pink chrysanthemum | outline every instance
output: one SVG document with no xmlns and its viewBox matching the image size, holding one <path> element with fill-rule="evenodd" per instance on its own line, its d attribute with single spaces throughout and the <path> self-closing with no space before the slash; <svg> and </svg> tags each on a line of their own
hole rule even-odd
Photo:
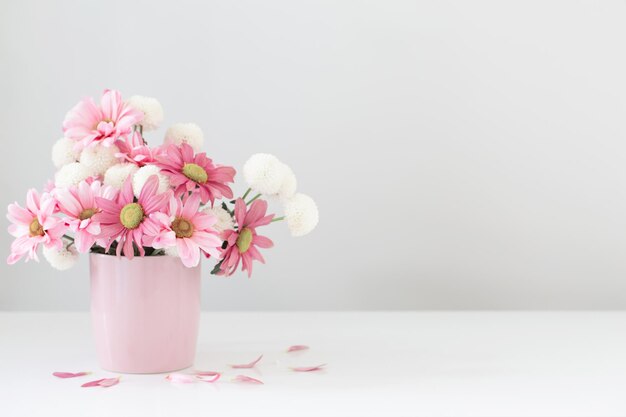
<svg viewBox="0 0 626 417">
<path fill-rule="evenodd" d="M 275 215 L 266 215 L 267 207 L 267 202 L 263 200 L 258 200 L 254 201 L 248 210 L 243 199 L 239 198 L 235 204 L 235 218 L 237 225 L 237 230 L 227 230 L 222 233 L 222 237 L 227 243 L 227 247 L 223 250 L 220 268 L 221 272 L 226 275 L 232 275 L 238 267 L 240 260 L 242 264 L 242 271 L 248 271 L 248 276 L 251 277 L 253 261 L 257 260 L 264 264 L 264 259 L 256 247 L 265 248 L 273 247 L 273 243 L 269 238 L 256 234 L 257 227 L 269 224 Z"/>
<path fill-rule="evenodd" d="M 82 149 L 92 144 L 99 143 L 109 146 L 119 137 L 130 133 L 133 125 L 141 121 L 143 117 L 143 113 L 125 104 L 119 92 L 114 90 L 104 90 L 99 108 L 91 97 L 84 99 L 68 112 L 63 123 L 63 131 L 66 137 L 77 142 L 76 149 Z"/>
<path fill-rule="evenodd" d="M 11 253 L 7 260 L 7 264 L 14 264 L 26 255 L 28 260 L 33 259 L 38 261 L 37 250 L 41 243 L 48 248 L 62 249 L 63 245 L 62 236 L 68 228 L 61 219 L 54 216 L 56 206 L 56 202 L 47 192 L 40 196 L 36 190 L 32 189 L 27 192 L 26 208 L 22 208 L 17 203 L 9 204 L 7 218 L 12 222 L 7 231 L 16 238 L 11 245 Z"/>
<path fill-rule="evenodd" d="M 51 193 L 56 189 L 55 184 L 53 180 L 49 180 L 44 184 L 43 191 L 45 193 Z"/>
<path fill-rule="evenodd" d="M 96 201 L 96 197 L 101 197 L 110 200 L 115 200 L 117 192 L 114 188 L 102 185 L 100 181 L 93 181 L 90 185 L 87 181 L 83 181 L 76 186 L 73 186 L 68 189 L 60 189 L 56 190 L 55 195 L 60 211 L 67 216 L 64 220 L 69 227 L 75 234 L 75 245 L 79 253 L 86 253 L 98 239 L 101 230 L 99 222 L 95 220 L 94 215 L 100 212 Z"/>
<path fill-rule="evenodd" d="M 171 145 L 166 148 L 163 155 L 157 158 L 157 164 L 165 175 L 170 176 L 170 183 L 175 189 L 175 196 L 182 196 L 185 192 L 198 190 L 202 203 L 212 202 L 223 197 L 233 198 L 233 191 L 225 184 L 234 182 L 235 169 L 227 166 L 217 166 L 203 153 L 194 154 L 193 148 L 185 142 L 179 145 Z"/>
<path fill-rule="evenodd" d="M 184 265 L 188 267 L 194 267 L 198 265 L 201 251 L 216 258 L 220 256 L 220 249 L 223 242 L 213 227 L 217 220 L 215 216 L 199 211 L 200 201 L 200 196 L 196 192 L 186 198 L 184 202 L 179 198 L 173 196 L 170 200 L 168 213 L 157 212 L 150 215 L 152 222 L 151 226 L 146 226 L 144 243 L 157 249 L 175 247 Z"/>
<path fill-rule="evenodd" d="M 164 210 L 171 196 L 171 192 L 157 194 L 159 181 L 157 176 L 151 176 L 146 182 L 142 189 L 138 199 L 134 201 L 131 179 L 127 178 L 115 201 L 100 197 L 95 197 L 96 204 L 102 211 L 94 215 L 94 221 L 99 222 L 101 231 L 100 236 L 108 241 L 106 251 L 114 241 L 118 241 L 116 253 L 120 257 L 123 247 L 123 253 L 127 258 L 132 259 L 134 255 L 133 243 L 136 245 L 141 256 L 145 254 L 143 247 L 143 239 L 146 228 L 153 222 L 149 219 L 150 214 Z"/>
<path fill-rule="evenodd" d="M 125 140 L 121 140 L 115 143 L 121 151 L 115 155 L 116 157 L 125 159 L 125 160 L 134 164 L 140 167 L 144 166 L 147 164 L 155 162 L 155 157 L 160 154 L 160 147 L 152 148 L 146 145 L 140 133 L 135 131 L 132 135 L 127 136 Z"/>
</svg>

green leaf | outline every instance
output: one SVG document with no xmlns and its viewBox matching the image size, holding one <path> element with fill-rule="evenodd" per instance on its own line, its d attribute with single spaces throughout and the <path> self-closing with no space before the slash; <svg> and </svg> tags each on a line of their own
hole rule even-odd
<svg viewBox="0 0 626 417">
<path fill-rule="evenodd" d="M 223 260 L 217 263 L 213 269 L 210 274 L 217 274 L 220 270 L 221 265 L 223 261 Z"/>
</svg>

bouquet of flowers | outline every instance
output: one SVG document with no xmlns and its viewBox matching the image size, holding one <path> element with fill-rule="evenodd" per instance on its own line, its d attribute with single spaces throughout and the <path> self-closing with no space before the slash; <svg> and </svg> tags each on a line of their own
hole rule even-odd
<svg viewBox="0 0 626 417">
<path fill-rule="evenodd" d="M 204 138 L 201 129 L 193 123 L 176 124 L 167 129 L 162 146 L 149 146 L 144 133 L 157 129 L 163 118 L 163 108 L 155 98 L 135 96 L 124 102 L 119 91 L 105 90 L 99 107 L 92 98 L 84 99 L 68 112 L 63 123 L 63 137 L 53 145 L 52 160 L 57 169 L 53 182 L 49 181 L 41 193 L 34 189 L 28 191 L 24 208 L 16 203 L 8 206 L 9 232 L 15 237 L 7 262 L 12 265 L 22 258 L 38 260 L 38 248 L 42 246 L 45 259 L 56 269 L 65 270 L 74 265 L 80 253 L 92 252 L 131 258 L 135 256 L 178 256 L 186 267 L 198 266 L 202 255 L 217 262 L 211 273 L 230 276 L 240 267 L 251 276 L 253 261 L 265 262 L 260 250 L 272 247 L 274 242 L 258 233 L 260 228 L 281 220 L 286 222 L 293 236 L 302 236 L 314 229 L 318 221 L 318 211 L 315 203 L 309 196 L 296 192 L 297 182 L 292 170 L 273 155 L 253 154 L 244 165 L 242 172 L 249 187 L 242 196 L 235 198 L 231 188 L 236 172 L 233 167 L 217 164 L 201 150 Z M 276 199 L 282 203 L 284 215 L 280 217 L 267 213 L 268 203 L 263 197 Z"/>
</svg>

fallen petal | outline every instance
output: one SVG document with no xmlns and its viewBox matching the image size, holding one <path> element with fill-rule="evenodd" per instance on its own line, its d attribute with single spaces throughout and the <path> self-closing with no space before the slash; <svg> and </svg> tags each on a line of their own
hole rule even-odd
<svg viewBox="0 0 626 417">
<path fill-rule="evenodd" d="M 250 383 L 259 384 L 264 384 L 263 382 L 257 379 L 243 375 L 238 375 L 231 380 L 234 382 Z"/>
<path fill-rule="evenodd" d="M 80 386 L 82 387 L 92 387 L 99 386 L 99 384 L 105 379 L 98 379 L 100 380 L 96 380 L 85 383 Z"/>
<path fill-rule="evenodd" d="M 303 345 L 292 345 L 294 346 L 290 346 L 287 350 L 288 353 L 293 352 L 295 352 L 309 349 L 309 346 Z"/>
<path fill-rule="evenodd" d="M 204 371 L 200 372 L 196 372 L 196 377 L 199 381 L 212 383 L 217 381 L 221 376 L 222 375 L 218 372 L 208 371 Z"/>
<path fill-rule="evenodd" d="M 322 370 L 322 368 L 327 364 L 320 364 L 322 365 L 303 367 L 293 367 L 289 368 L 296 372 L 309 372 Z"/>
<path fill-rule="evenodd" d="M 120 377 L 115 377 L 117 378 L 108 378 L 101 380 L 99 384 L 98 385 L 102 387 L 110 387 L 119 383 L 120 379 Z"/>
<path fill-rule="evenodd" d="M 71 378 L 84 376 L 90 374 L 90 372 L 80 372 L 76 373 L 66 372 L 54 372 L 52 375 L 59 378 Z"/>
<path fill-rule="evenodd" d="M 196 382 L 196 378 L 192 375 L 185 374 L 179 373 L 173 373 L 175 374 L 170 374 L 166 376 L 166 379 L 174 383 L 192 383 Z"/>
<path fill-rule="evenodd" d="M 200 376 L 213 376 L 219 374 L 220 374 L 220 372 L 212 371 L 196 371 L 198 370 L 194 371 L 194 374 Z"/>
<path fill-rule="evenodd" d="M 233 368 L 238 369 L 247 369 L 252 368 L 262 359 L 263 355 L 260 355 L 257 359 L 252 362 L 247 364 L 231 365 L 229 365 Z"/>
<path fill-rule="evenodd" d="M 106 388 L 115 385 L 119 383 L 120 377 L 115 377 L 117 378 L 105 378 L 93 381 L 91 381 L 81 385 L 81 387 L 94 387 L 98 386 Z"/>
</svg>

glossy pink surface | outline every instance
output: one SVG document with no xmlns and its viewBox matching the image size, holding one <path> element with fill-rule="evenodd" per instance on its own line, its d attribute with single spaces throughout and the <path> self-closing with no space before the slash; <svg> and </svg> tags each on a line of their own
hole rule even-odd
<svg viewBox="0 0 626 417">
<path fill-rule="evenodd" d="M 179 258 L 167 256 L 125 258 L 91 253 L 90 258 L 91 286 L 91 313 L 97 351 L 100 364 L 106 370 L 125 373 L 161 373 L 190 367 L 194 361 L 200 313 L 201 266 L 186 268 Z"/>
</svg>

